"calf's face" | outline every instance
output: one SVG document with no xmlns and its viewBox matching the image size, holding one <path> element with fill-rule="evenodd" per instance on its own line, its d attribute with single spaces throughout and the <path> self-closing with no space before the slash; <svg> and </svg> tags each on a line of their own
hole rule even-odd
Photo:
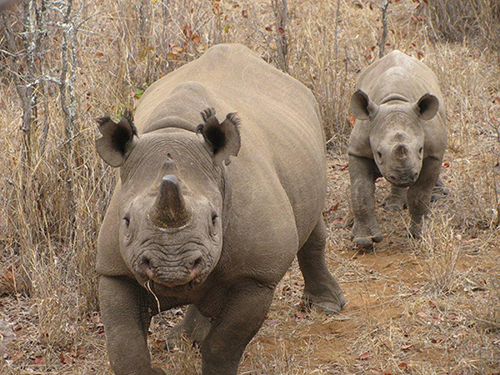
<svg viewBox="0 0 500 375">
<path fill-rule="evenodd" d="M 438 99 L 433 95 L 425 94 L 415 103 L 400 102 L 378 105 L 370 101 L 367 94 L 359 89 L 351 98 L 351 111 L 358 120 L 366 120 L 365 126 L 369 126 L 369 138 L 374 160 L 382 175 L 392 184 L 398 187 L 409 187 L 418 179 L 422 166 L 423 159 L 425 155 L 425 139 L 423 127 L 427 126 L 426 122 L 435 116 L 439 107 Z"/>
</svg>

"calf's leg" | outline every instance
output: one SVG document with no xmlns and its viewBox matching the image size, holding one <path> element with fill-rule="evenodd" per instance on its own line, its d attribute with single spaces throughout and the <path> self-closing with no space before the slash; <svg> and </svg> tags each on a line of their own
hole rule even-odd
<svg viewBox="0 0 500 375">
<path fill-rule="evenodd" d="M 375 199 L 374 198 L 376 173 L 377 169 L 375 162 L 371 159 L 349 155 L 349 168 L 351 184 L 351 204 L 354 215 L 353 238 L 355 244 L 361 248 L 368 250 L 373 247 L 373 242 L 380 242 L 383 238 L 374 214 Z"/>
<path fill-rule="evenodd" d="M 424 160 L 424 161 L 420 175 L 416 182 L 408 189 L 407 196 L 409 209 L 411 217 L 410 231 L 410 235 L 416 238 L 420 237 L 422 220 L 424 216 L 428 214 L 430 210 L 431 194 L 439 175 L 440 171 L 441 160 L 428 158 Z"/>
<path fill-rule="evenodd" d="M 432 202 L 436 201 L 445 197 L 449 194 L 449 192 L 441 178 L 442 177 L 438 177 L 435 185 L 432 190 L 431 200 Z"/>
<path fill-rule="evenodd" d="M 391 191 L 389 195 L 384 199 L 383 205 L 386 210 L 391 210 L 400 211 L 406 208 L 407 204 L 406 194 L 407 188 L 399 188 L 395 186 L 391 185 Z"/>
</svg>

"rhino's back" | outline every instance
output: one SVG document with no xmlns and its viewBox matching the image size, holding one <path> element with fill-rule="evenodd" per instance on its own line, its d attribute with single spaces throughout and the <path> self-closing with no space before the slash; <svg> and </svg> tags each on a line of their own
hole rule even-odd
<svg viewBox="0 0 500 375">
<path fill-rule="evenodd" d="M 326 170 L 323 133 L 317 104 L 311 92 L 299 82 L 269 65 L 243 45 L 218 45 L 210 49 L 199 59 L 189 63 L 153 84 L 143 95 L 135 116 L 138 128 L 143 132 L 151 131 L 151 126 L 168 126 L 168 118 L 183 118 L 186 128 L 193 130 L 201 121 L 200 112 L 208 107 L 214 107 L 220 120 L 229 112 L 237 112 L 242 121 L 240 129 L 242 142 L 239 156 L 233 159 L 229 167 L 233 189 L 233 207 L 238 213 L 233 220 L 241 221 L 240 225 L 251 225 L 246 231 L 255 230 L 253 236 L 264 237 L 267 232 L 272 236 L 281 230 L 278 226 L 295 227 L 298 246 L 304 243 L 320 216 L 326 195 Z"/>
<path fill-rule="evenodd" d="M 187 64 L 157 81 L 148 88 L 141 99 L 135 116 L 139 131 L 146 125 L 150 125 L 152 118 L 164 117 L 172 112 L 173 107 L 183 108 L 184 116 L 196 123 L 200 121 L 199 113 L 179 103 L 169 105 L 169 97 L 185 90 L 197 91 L 195 96 L 199 96 L 201 90 L 211 94 L 215 100 L 220 100 L 237 109 L 240 117 L 249 116 L 254 118 L 260 114 L 264 116 L 270 112 L 288 114 L 288 116 L 298 116 L 309 121 L 302 128 L 312 128 L 317 134 L 318 130 L 319 113 L 316 102 L 311 92 L 298 81 L 276 69 L 265 62 L 247 47 L 237 44 L 223 44 L 214 46 L 198 59 Z M 275 125 L 263 122 L 256 125 L 268 131 Z M 191 118 L 188 112 L 196 113 L 197 118 Z M 289 128 L 293 128 L 295 124 L 291 124 Z M 166 104 L 169 108 L 165 109 Z"/>
<path fill-rule="evenodd" d="M 444 103 L 437 79 L 432 70 L 422 62 L 396 49 L 384 57 L 376 61 L 363 71 L 359 76 L 356 87 L 365 91 L 368 95 L 375 103 L 379 104 L 390 95 L 395 94 L 402 95 L 411 102 L 417 101 L 420 97 L 426 93 L 430 93 L 438 97 L 439 101 Z"/>
</svg>

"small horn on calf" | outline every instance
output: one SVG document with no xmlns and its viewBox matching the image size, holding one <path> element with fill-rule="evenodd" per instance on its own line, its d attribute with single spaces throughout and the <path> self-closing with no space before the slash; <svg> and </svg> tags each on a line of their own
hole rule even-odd
<svg viewBox="0 0 500 375">
<path fill-rule="evenodd" d="M 406 159 L 408 156 L 410 150 L 409 150 L 408 146 L 407 146 L 403 144 L 400 144 L 394 147 L 394 153 L 397 158 L 401 160 Z"/>
<path fill-rule="evenodd" d="M 178 179 L 175 175 L 167 175 L 162 178 L 158 195 L 153 206 L 151 217 L 155 225 L 168 228 L 178 228 L 185 225 L 188 221 L 189 217 L 188 212 L 180 186 Z"/>
</svg>

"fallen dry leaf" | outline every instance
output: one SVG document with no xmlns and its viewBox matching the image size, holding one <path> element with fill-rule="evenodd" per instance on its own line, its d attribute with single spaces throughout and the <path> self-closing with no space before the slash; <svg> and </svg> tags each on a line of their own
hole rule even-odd
<svg viewBox="0 0 500 375">
<path fill-rule="evenodd" d="M 368 352 L 366 352 L 362 354 L 357 358 L 360 360 L 368 360 L 370 357 L 370 353 Z"/>
</svg>

